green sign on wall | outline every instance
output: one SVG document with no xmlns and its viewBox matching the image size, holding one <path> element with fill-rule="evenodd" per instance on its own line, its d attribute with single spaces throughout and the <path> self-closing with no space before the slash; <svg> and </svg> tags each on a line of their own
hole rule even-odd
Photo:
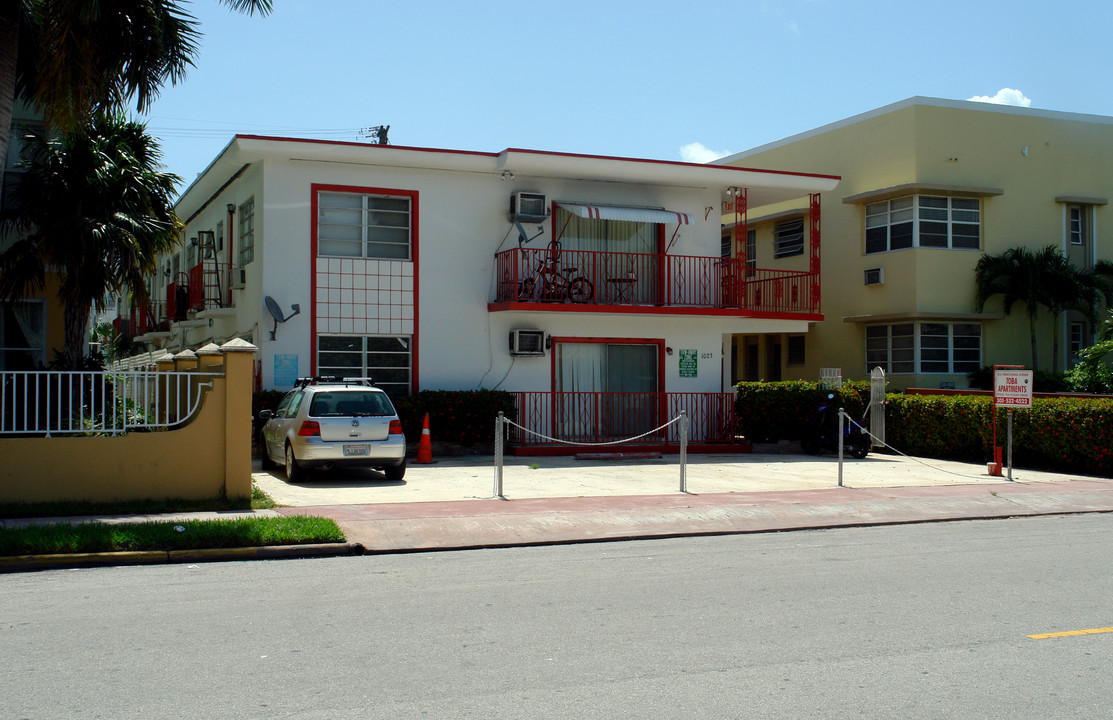
<svg viewBox="0 0 1113 720">
<path fill-rule="evenodd" d="M 683 378 L 688 377 L 693 378 L 697 377 L 698 351 L 695 349 L 679 349 L 679 376 Z"/>
</svg>

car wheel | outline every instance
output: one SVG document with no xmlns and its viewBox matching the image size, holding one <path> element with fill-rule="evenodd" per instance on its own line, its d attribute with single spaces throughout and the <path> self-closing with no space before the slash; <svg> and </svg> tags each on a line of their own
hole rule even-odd
<svg viewBox="0 0 1113 720">
<path fill-rule="evenodd" d="M 864 459 L 868 454 L 870 446 L 868 441 L 864 438 L 860 438 L 852 444 L 850 451 L 851 456 L 856 459 Z"/>
<path fill-rule="evenodd" d="M 383 472 L 386 478 L 389 480 L 395 481 L 403 479 L 406 471 L 406 461 L 404 458 L 400 464 L 391 466 L 387 466 L 383 468 Z"/>
<path fill-rule="evenodd" d="M 305 475 L 305 471 L 298 465 L 292 449 L 292 445 L 287 444 L 285 448 L 285 470 L 288 481 L 293 482 L 298 482 L 304 479 Z"/>
<path fill-rule="evenodd" d="M 266 471 L 273 470 L 277 464 L 270 458 L 266 441 L 264 436 L 260 432 L 258 443 L 260 450 L 260 460 L 261 468 Z"/>
</svg>

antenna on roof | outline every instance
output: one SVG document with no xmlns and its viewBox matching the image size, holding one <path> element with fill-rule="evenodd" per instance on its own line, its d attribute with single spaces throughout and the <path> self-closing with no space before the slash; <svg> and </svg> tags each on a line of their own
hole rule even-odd
<svg viewBox="0 0 1113 720">
<path fill-rule="evenodd" d="M 377 144 L 384 145 L 389 145 L 388 134 L 390 129 L 389 125 L 380 125 L 362 129 L 359 132 L 361 137 L 373 138 Z"/>
</svg>

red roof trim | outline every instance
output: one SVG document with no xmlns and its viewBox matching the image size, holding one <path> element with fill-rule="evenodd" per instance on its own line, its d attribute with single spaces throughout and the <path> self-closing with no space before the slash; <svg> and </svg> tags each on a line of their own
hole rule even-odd
<svg viewBox="0 0 1113 720">
<path fill-rule="evenodd" d="M 824 174 L 742 167 L 726 165 L 712 165 L 677 161 L 590 154 L 570 153 L 512 148 L 497 153 L 450 149 L 395 145 L 382 145 L 352 141 L 344 141 L 244 134 L 236 134 L 235 139 L 342 146 L 387 150 L 391 149 L 418 152 L 454 154 L 496 158 L 506 153 L 517 153 L 556 157 L 603 160 L 683 167 L 721 169 L 726 171 L 764 173 L 765 174 L 841 180 L 841 176 Z"/>
</svg>

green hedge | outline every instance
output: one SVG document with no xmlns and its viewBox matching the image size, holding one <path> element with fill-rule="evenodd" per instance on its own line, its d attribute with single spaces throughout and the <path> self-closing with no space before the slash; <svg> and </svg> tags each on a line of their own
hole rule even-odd
<svg viewBox="0 0 1113 720">
<path fill-rule="evenodd" d="M 1042 399 L 1036 398 L 1031 409 L 1013 411 L 1013 465 L 1057 471 L 1107 476 L 1113 475 L 1113 400 L 1073 398 Z M 992 398 L 984 396 L 941 396 L 889 395 L 886 424 L 888 444 L 911 455 L 988 463 L 992 457 Z M 1006 411 L 999 409 L 997 413 L 998 446 L 1006 447 Z"/>
<path fill-rule="evenodd" d="M 819 406 L 828 400 L 829 392 L 837 395 L 833 401 L 835 408 L 843 407 L 852 418 L 861 418 L 869 399 L 870 388 L 869 381 L 846 381 L 840 389 L 832 391 L 819 388 L 817 383 L 802 381 L 744 382 L 736 385 L 736 430 L 752 442 L 774 442 L 781 439 L 798 440 Z"/>
<path fill-rule="evenodd" d="M 1013 412 L 1013 465 L 1061 472 L 1113 476 L 1113 398 L 1036 398 L 1032 408 Z M 993 432 L 993 402 L 990 396 L 956 395 L 911 395 L 887 394 L 886 439 L 890 446 L 908 455 L 982 463 L 992 460 Z M 798 440 L 806 424 L 826 395 L 815 383 L 796 381 L 772 383 L 740 383 L 737 387 L 736 414 L 739 432 L 752 441 Z M 855 417 L 861 417 L 869 398 L 869 381 L 844 383 L 834 402 Z M 998 445 L 1006 448 L 1006 411 L 997 410 Z"/>
<path fill-rule="evenodd" d="M 405 433 L 409 441 L 418 441 L 422 431 L 424 415 L 428 411 L 430 418 L 430 433 L 433 439 L 466 445 L 487 444 L 493 443 L 495 418 L 500 410 L 510 419 L 517 419 L 513 396 L 510 392 L 485 390 L 471 391 L 423 391 L 407 398 L 396 399 L 394 403 L 402 420 Z"/>
</svg>

